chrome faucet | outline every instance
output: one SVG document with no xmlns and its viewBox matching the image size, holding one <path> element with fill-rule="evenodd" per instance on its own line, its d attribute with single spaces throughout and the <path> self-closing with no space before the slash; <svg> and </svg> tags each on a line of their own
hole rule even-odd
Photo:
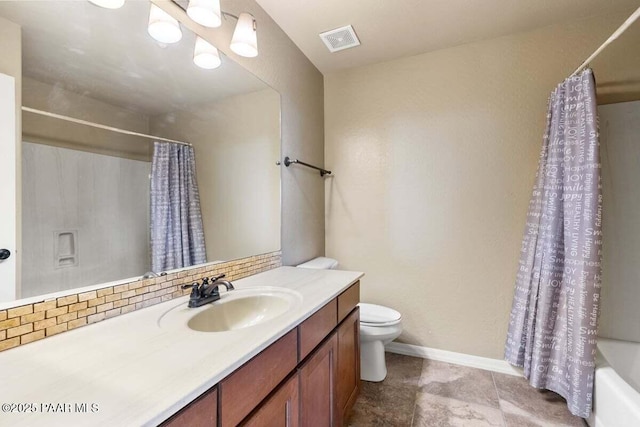
<svg viewBox="0 0 640 427">
<path fill-rule="evenodd" d="M 191 284 L 183 285 L 181 289 L 192 288 L 188 305 L 188 307 L 195 308 L 215 301 L 220 299 L 220 296 L 218 286 L 223 285 L 228 290 L 226 291 L 234 290 L 232 283 L 226 280 L 220 280 L 226 276 L 225 274 L 221 274 L 210 279 L 205 277 L 200 285 L 197 281 Z"/>
</svg>

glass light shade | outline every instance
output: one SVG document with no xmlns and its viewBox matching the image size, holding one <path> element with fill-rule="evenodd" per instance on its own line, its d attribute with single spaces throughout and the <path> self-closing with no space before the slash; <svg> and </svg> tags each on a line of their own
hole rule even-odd
<svg viewBox="0 0 640 427">
<path fill-rule="evenodd" d="M 191 19 L 197 23 L 206 27 L 215 28 L 220 26 L 222 22 L 221 17 L 220 0 L 190 0 L 186 12 Z"/>
<path fill-rule="evenodd" d="M 101 7 L 109 9 L 117 9 L 123 6 L 125 2 L 125 0 L 89 0 L 89 2 Z"/>
<path fill-rule="evenodd" d="M 213 69 L 219 67 L 221 64 L 221 60 L 219 54 L 218 49 L 203 39 L 197 36 L 195 45 L 193 62 L 198 66 L 205 69 Z"/>
<path fill-rule="evenodd" d="M 156 40 L 162 43 L 174 43 L 179 41 L 182 37 L 182 33 L 178 21 L 154 4 L 151 4 L 148 28 L 149 34 Z"/>
<path fill-rule="evenodd" d="M 252 15 L 248 13 L 241 13 L 234 31 L 230 46 L 231 50 L 240 56 L 249 57 L 255 57 L 258 55 L 257 40 L 257 34 L 254 25 L 255 21 Z"/>
</svg>

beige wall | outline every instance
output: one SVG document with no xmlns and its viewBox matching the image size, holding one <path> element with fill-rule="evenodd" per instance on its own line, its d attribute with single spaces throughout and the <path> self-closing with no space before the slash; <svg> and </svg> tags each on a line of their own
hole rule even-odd
<svg viewBox="0 0 640 427">
<path fill-rule="evenodd" d="M 411 344 L 495 358 L 502 355 L 526 211 L 540 150 L 549 92 L 604 40 L 627 16 L 618 14 L 490 40 L 331 74 L 325 76 L 325 162 L 336 174 L 326 184 L 326 254 L 339 260 L 343 269 L 363 270 L 366 274 L 362 282 L 362 300 L 391 306 L 403 313 L 404 332 L 400 340 Z"/>
<path fill-rule="evenodd" d="M 280 250 L 280 171 L 275 164 L 280 154 L 280 96 L 272 88 L 256 92 L 227 98 L 217 102 L 199 106 L 191 111 L 180 111 L 150 118 L 151 133 L 191 142 L 196 154 L 196 167 L 208 261 L 236 259 L 250 255 Z"/>
<path fill-rule="evenodd" d="M 150 161 L 152 152 L 152 145 L 149 139 L 107 131 L 44 116 L 29 112 L 23 112 L 23 135 L 26 140 L 43 144 L 138 160 Z M 52 85 L 24 76 L 22 82 L 23 105 L 29 107 L 96 123 L 142 133 L 149 133 L 149 116 L 133 111 L 66 90 L 56 85 Z"/>
<path fill-rule="evenodd" d="M 314 164 L 323 165 L 324 154 L 323 76 L 263 9 L 253 0 L 222 0 L 222 9 L 236 15 L 244 11 L 252 14 L 257 19 L 259 55 L 255 58 L 243 58 L 233 53 L 228 47 L 235 24 L 235 19 L 223 20 L 222 28 L 208 29 L 190 23 L 184 23 L 210 41 L 223 52 L 280 93 L 281 100 L 282 157 L 289 156 Z M 324 183 L 317 173 L 300 167 L 293 166 L 288 168 L 282 167 L 282 255 L 284 265 L 293 265 L 320 255 L 324 254 Z M 153 0 L 162 6 L 171 10 L 176 16 L 185 15 L 169 5 Z"/>
</svg>

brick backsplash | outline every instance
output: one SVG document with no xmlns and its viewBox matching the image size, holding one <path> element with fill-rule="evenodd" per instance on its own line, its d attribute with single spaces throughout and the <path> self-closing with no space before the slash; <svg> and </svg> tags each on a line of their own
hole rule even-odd
<svg viewBox="0 0 640 427">
<path fill-rule="evenodd" d="M 189 289 L 181 290 L 181 285 L 191 283 L 210 276 L 225 273 L 227 280 L 236 280 L 282 266 L 281 251 L 268 253 L 216 264 L 190 268 L 155 278 L 134 281 L 118 285 L 29 304 L 0 311 L 0 351 L 2 351 L 71 330 L 183 296 L 189 293 Z"/>
</svg>

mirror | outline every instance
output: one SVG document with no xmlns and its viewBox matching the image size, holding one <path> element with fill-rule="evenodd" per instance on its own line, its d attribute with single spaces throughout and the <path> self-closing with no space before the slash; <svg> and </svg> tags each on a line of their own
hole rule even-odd
<svg viewBox="0 0 640 427">
<path fill-rule="evenodd" d="M 85 1 L 4 1 L 0 3 L 0 17 L 22 26 L 22 106 L 30 109 L 22 112 L 22 206 L 21 279 L 15 288 L 18 299 L 137 277 L 150 271 L 150 177 L 154 140 L 97 127 L 93 124 L 192 144 L 194 150 L 207 262 L 225 261 L 280 250 L 280 169 L 274 164 L 280 157 L 280 94 L 222 54 L 222 65 L 214 70 L 201 69 L 192 62 L 196 36 L 181 25 L 183 37 L 177 44 L 161 45 L 147 34 L 150 2 L 128 0 L 120 10 L 103 9 Z"/>
</svg>

